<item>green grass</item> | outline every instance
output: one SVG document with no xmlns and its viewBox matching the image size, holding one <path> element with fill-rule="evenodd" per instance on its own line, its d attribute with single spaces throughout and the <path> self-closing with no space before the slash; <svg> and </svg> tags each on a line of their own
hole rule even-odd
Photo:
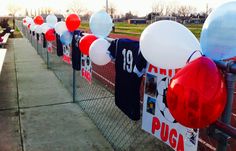
<svg viewBox="0 0 236 151">
<path fill-rule="evenodd" d="M 115 33 L 120 34 L 126 35 L 129 36 L 140 37 L 140 36 L 143 31 L 148 25 L 146 24 L 139 24 L 137 25 L 133 24 L 129 24 L 125 22 L 120 22 L 122 23 L 115 23 Z M 191 25 L 186 25 L 186 26 L 199 40 L 200 36 L 201 30 L 202 29 L 202 25 L 194 24 L 189 24 Z M 82 23 L 80 27 L 80 29 L 87 30 L 89 30 L 89 23 Z"/>
<path fill-rule="evenodd" d="M 14 38 L 22 38 L 23 37 L 20 31 L 17 27 L 15 27 L 14 36 Z"/>
</svg>

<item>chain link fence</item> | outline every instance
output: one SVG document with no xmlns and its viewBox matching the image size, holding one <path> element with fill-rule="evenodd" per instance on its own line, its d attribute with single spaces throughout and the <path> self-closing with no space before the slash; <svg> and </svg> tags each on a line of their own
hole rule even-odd
<svg viewBox="0 0 236 151">
<path fill-rule="evenodd" d="M 73 84 L 75 84 L 75 89 L 76 94 L 74 98 L 74 103 L 80 106 L 87 114 L 101 132 L 105 138 L 109 141 L 113 148 L 118 151 L 144 151 L 154 151 L 159 150 L 164 151 L 172 150 L 172 149 L 154 137 L 149 134 L 145 132 L 141 129 L 141 120 L 136 122 L 131 120 L 116 107 L 114 99 L 115 73 L 115 67 L 113 62 L 110 62 L 108 65 L 100 67 L 93 64 L 93 69 L 92 73 L 93 79 L 91 85 L 84 79 L 80 75 L 81 73 L 77 71 L 73 71 L 71 66 L 63 62 L 61 58 L 56 55 L 56 46 L 54 42 L 53 47 L 53 53 L 48 53 L 41 43 L 38 42 L 20 22 L 16 22 L 18 27 L 36 50 L 37 52 L 47 64 L 49 69 L 53 71 L 58 79 L 59 79 L 68 91 L 73 95 Z M 209 133 L 208 129 L 201 129 L 200 134 L 198 150 L 201 151 L 215 151 L 217 147 L 217 142 L 212 138 L 208 135 Z M 235 139 L 230 139 L 227 147 L 227 151 L 234 151 L 236 147 Z M 236 127 L 236 115 L 232 113 L 232 125 Z M 143 91 L 143 85 L 140 91 L 144 92 Z M 234 112 L 236 109 L 236 107 L 234 107 Z M 141 84 L 144 85 L 144 82 Z"/>
</svg>

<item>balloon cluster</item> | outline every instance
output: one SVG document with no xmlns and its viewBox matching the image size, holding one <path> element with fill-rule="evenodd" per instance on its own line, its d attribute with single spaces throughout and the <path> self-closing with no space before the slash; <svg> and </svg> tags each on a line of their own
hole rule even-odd
<svg viewBox="0 0 236 151">
<path fill-rule="evenodd" d="M 228 2 L 220 6 L 211 13 L 204 24 L 201 34 L 200 43 L 194 35 L 185 26 L 173 21 L 158 21 L 148 26 L 143 32 L 140 38 L 140 46 L 141 52 L 147 61 L 153 65 L 165 69 L 181 69 L 172 79 L 168 87 L 167 96 L 167 104 L 170 111 L 173 116 L 178 122 L 187 127 L 194 128 L 202 128 L 207 126 L 218 119 L 224 109 L 226 102 L 226 87 L 223 75 L 212 60 L 222 60 L 232 58 L 236 56 L 236 6 L 236 1 Z M 104 11 L 100 11 L 95 13 L 91 16 L 89 24 L 92 34 L 88 34 L 81 38 L 79 43 L 79 47 L 82 53 L 89 56 L 93 62 L 98 65 L 106 65 L 111 59 L 109 56 L 108 49 L 110 45 L 106 39 L 112 30 L 113 23 L 110 15 Z M 45 24 L 42 16 L 37 16 L 33 19 L 27 16 L 23 20 L 23 25 L 29 28 L 30 30 L 39 34 L 44 33 L 47 41 L 55 41 L 55 33 L 59 34 L 61 42 L 65 45 L 69 45 L 72 41 L 72 33 L 79 27 L 81 22 L 79 16 L 72 14 L 67 17 L 65 22 L 63 21 L 57 22 L 57 17 L 52 14 L 47 16 Z M 196 49 L 199 53 L 196 54 Z"/>
<path fill-rule="evenodd" d="M 236 56 L 236 33 L 235 35 L 236 27 L 236 1 L 228 2 L 220 6 L 211 13 L 206 20 L 203 26 L 199 43 L 195 36 L 184 26 L 178 23 L 171 21 L 159 21 L 148 26 L 143 32 L 140 38 L 140 42 L 141 52 L 148 62 L 158 67 L 166 69 L 175 69 L 182 68 L 172 79 L 168 87 L 167 96 L 167 105 L 173 117 L 181 124 L 187 127 L 194 128 L 203 128 L 216 121 L 220 116 L 225 108 L 226 100 L 226 85 L 222 73 L 217 67 L 213 60 L 223 60 L 232 58 Z M 204 54 L 206 56 L 201 56 L 196 50 Z"/>
<path fill-rule="evenodd" d="M 36 16 L 33 21 L 33 19 L 29 17 L 25 17 L 23 20 L 23 25 L 28 26 L 28 27 L 32 32 L 36 32 L 38 34 L 45 34 L 45 37 L 47 41 L 55 41 L 56 38 L 55 33 L 57 33 L 60 37 L 61 42 L 66 45 L 68 45 L 70 44 L 72 40 L 72 36 L 73 36 L 71 32 L 72 32 L 78 28 L 80 24 L 80 19 L 76 14 L 72 14 L 70 15 L 66 18 L 66 22 L 62 21 L 58 22 L 57 17 L 53 14 L 51 14 L 46 17 L 46 21 L 44 24 L 44 20 L 42 16 Z"/>
<path fill-rule="evenodd" d="M 51 14 L 52 15 L 48 15 L 46 19 L 46 23 L 44 23 L 44 18 L 41 16 L 36 16 L 33 20 L 30 16 L 29 18 L 28 16 L 23 19 L 23 25 L 28 27 L 32 33 L 33 32 L 34 32 L 38 34 L 43 34 L 41 33 L 45 34 L 45 37 L 47 41 L 54 41 L 55 39 L 54 29 L 53 29 L 55 25 L 55 24 L 57 21 L 57 17 L 55 15 Z"/>
<path fill-rule="evenodd" d="M 82 37 L 78 45 L 82 53 L 86 55 L 89 55 L 94 64 L 100 65 L 104 65 L 110 62 L 111 58 L 109 56 L 108 50 L 110 43 L 105 39 L 110 33 L 112 29 L 113 23 L 111 18 L 109 14 L 104 11 L 100 11 L 93 14 L 90 19 L 90 23 L 89 23 L 92 34 L 89 34 Z M 71 44 L 73 37 L 73 32 L 79 28 L 81 21 L 79 17 L 75 14 L 71 14 L 67 17 L 65 22 L 63 21 L 57 22 L 57 16 L 51 14 L 46 17 L 46 24 L 42 16 L 37 16 L 33 19 L 29 17 L 23 18 L 23 24 L 29 28 L 32 32 L 36 32 L 38 34 L 45 34 L 46 41 L 55 41 L 56 38 L 55 33 L 60 36 L 60 40 L 62 44 L 67 45 Z"/>
<path fill-rule="evenodd" d="M 92 34 L 85 35 L 80 41 L 79 46 L 82 53 L 86 55 L 89 55 L 93 63 L 97 64 L 98 65 L 104 65 L 110 62 L 111 60 L 110 55 L 109 57 L 108 49 L 110 45 L 110 44 L 105 38 L 109 35 L 112 30 L 113 23 L 112 22 L 111 16 L 104 11 L 100 11 L 95 13 L 91 16 L 89 24 Z"/>
<path fill-rule="evenodd" d="M 72 42 L 73 36 L 72 32 L 73 32 L 77 29 L 79 28 L 81 21 L 79 16 L 75 14 L 71 14 L 66 18 L 66 22 L 62 21 L 59 22 L 55 24 L 55 29 L 56 33 L 60 36 L 60 40 L 64 45 L 68 45 Z"/>
</svg>

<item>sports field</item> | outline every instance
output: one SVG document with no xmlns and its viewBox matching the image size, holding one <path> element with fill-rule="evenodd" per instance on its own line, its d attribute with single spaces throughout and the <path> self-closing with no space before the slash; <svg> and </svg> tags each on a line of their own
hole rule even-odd
<svg viewBox="0 0 236 151">
<path fill-rule="evenodd" d="M 115 23 L 115 32 L 112 32 L 116 34 L 120 34 L 124 35 L 138 37 L 136 38 L 140 37 L 140 36 L 142 32 L 148 25 L 149 24 L 129 24 L 125 22 L 118 22 L 120 23 Z M 197 38 L 200 38 L 201 28 L 202 30 L 202 24 L 189 24 L 185 26 L 189 29 L 190 29 Z M 86 30 L 90 29 L 89 28 L 89 23 L 84 23 L 86 22 L 82 23 L 80 28 Z"/>
</svg>

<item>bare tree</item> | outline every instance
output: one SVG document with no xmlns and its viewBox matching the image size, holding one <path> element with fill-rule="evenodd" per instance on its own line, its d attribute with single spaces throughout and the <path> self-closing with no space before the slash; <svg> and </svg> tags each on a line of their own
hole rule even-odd
<svg viewBox="0 0 236 151">
<path fill-rule="evenodd" d="M 178 5 L 176 1 L 171 1 L 165 5 L 165 15 L 168 16 L 172 16 L 173 14 L 177 14 L 177 9 Z"/>
<path fill-rule="evenodd" d="M 173 9 L 171 5 L 166 5 L 165 8 L 165 15 L 167 16 L 171 16 L 172 12 Z"/>
<path fill-rule="evenodd" d="M 81 15 L 81 19 L 84 21 L 89 21 L 90 17 L 91 17 L 92 13 L 91 11 L 87 11 L 83 14 L 85 15 Z"/>
<path fill-rule="evenodd" d="M 8 9 L 9 15 L 13 17 L 13 29 L 15 29 L 15 16 L 17 12 L 21 9 L 21 7 L 12 2 L 10 2 L 8 6 Z"/>
<path fill-rule="evenodd" d="M 22 8 L 20 6 L 13 3 L 9 3 L 8 8 L 9 15 L 15 16 L 15 14 Z"/>
<path fill-rule="evenodd" d="M 28 9 L 25 9 L 25 16 L 29 16 L 29 14 Z"/>
<path fill-rule="evenodd" d="M 152 8 L 152 12 L 160 15 L 160 16 L 164 15 L 165 7 L 164 3 L 163 3 L 159 1 L 159 2 L 153 4 Z"/>
<path fill-rule="evenodd" d="M 53 8 L 49 7 L 44 7 L 43 9 L 42 7 L 41 13 L 46 14 L 51 14 L 53 12 Z"/>
<path fill-rule="evenodd" d="M 82 3 L 81 5 L 80 1 L 76 0 L 72 0 L 71 5 L 70 3 L 69 11 L 78 15 L 81 15 L 83 11 L 84 13 L 85 9 L 84 10 Z"/>
<path fill-rule="evenodd" d="M 109 3 L 108 8 L 108 13 L 112 16 L 110 17 L 114 18 L 115 13 L 117 9 L 116 8 L 114 4 L 113 3 Z"/>
<path fill-rule="evenodd" d="M 187 17 L 191 14 L 196 13 L 196 8 L 191 6 L 183 5 L 179 7 L 178 8 L 177 12 L 179 16 L 183 17 Z"/>
<path fill-rule="evenodd" d="M 133 13 L 130 11 L 126 13 L 125 12 L 124 18 L 125 20 L 134 19 L 138 17 L 138 16 Z"/>
<path fill-rule="evenodd" d="M 205 14 L 209 15 L 212 11 L 212 8 L 209 8 L 208 2 L 206 5 L 206 10 Z"/>
<path fill-rule="evenodd" d="M 113 4 L 115 3 L 109 2 L 108 7 L 108 15 L 109 13 L 111 17 L 114 18 L 116 14 L 117 9 L 115 5 Z M 104 10 L 106 10 L 106 6 L 103 6 Z"/>
</svg>

